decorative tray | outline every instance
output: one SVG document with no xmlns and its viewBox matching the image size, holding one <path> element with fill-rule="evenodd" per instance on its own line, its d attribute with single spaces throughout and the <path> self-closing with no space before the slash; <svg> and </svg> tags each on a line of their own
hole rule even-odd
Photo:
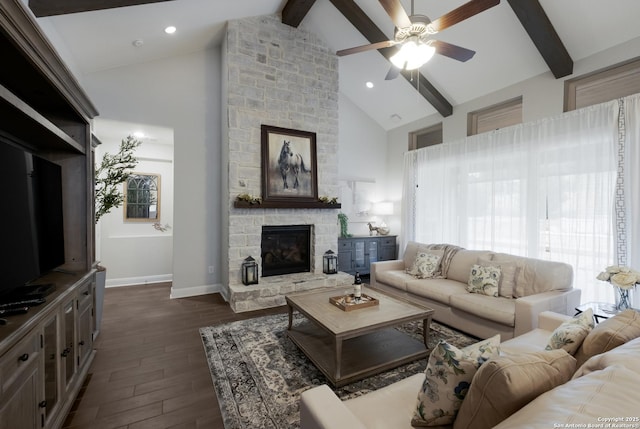
<svg viewBox="0 0 640 429">
<path fill-rule="evenodd" d="M 338 296 L 329 298 L 329 301 L 336 306 L 344 311 L 351 311 L 357 309 L 375 306 L 379 304 L 379 300 L 364 293 L 362 293 L 359 301 L 356 301 L 353 294 Z"/>
</svg>

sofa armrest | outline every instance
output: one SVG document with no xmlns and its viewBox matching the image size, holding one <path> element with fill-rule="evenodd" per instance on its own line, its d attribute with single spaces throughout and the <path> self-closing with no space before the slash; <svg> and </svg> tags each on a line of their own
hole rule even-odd
<svg viewBox="0 0 640 429">
<path fill-rule="evenodd" d="M 371 263 L 370 268 L 370 283 L 372 287 L 376 287 L 376 273 L 384 271 L 401 270 L 405 270 L 405 265 L 403 260 L 388 260 L 386 261 L 380 261 Z"/>
<path fill-rule="evenodd" d="M 530 331 L 538 326 L 538 315 L 544 311 L 552 311 L 558 313 L 567 315 L 575 313 L 575 307 L 579 305 L 581 292 L 580 289 L 572 289 L 565 291 L 559 291 L 555 290 L 527 296 L 516 299 L 515 306 L 515 323 L 514 336 L 518 336 L 522 334 Z"/>
<path fill-rule="evenodd" d="M 301 394 L 300 405 L 300 429 L 366 429 L 362 423 L 344 404 L 333 392 L 326 384 L 309 389 Z"/>
<path fill-rule="evenodd" d="M 571 316 L 550 311 L 544 311 L 538 314 L 538 328 L 543 329 L 547 331 L 552 332 L 557 328 L 565 321 L 572 318 Z"/>
</svg>

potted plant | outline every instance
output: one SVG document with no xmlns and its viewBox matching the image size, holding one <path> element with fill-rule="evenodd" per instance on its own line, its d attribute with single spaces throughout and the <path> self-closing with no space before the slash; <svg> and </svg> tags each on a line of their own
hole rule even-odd
<svg viewBox="0 0 640 429">
<path fill-rule="evenodd" d="M 133 154 L 135 150 L 143 142 L 130 135 L 121 141 L 118 152 L 113 155 L 105 152 L 100 163 L 95 170 L 95 219 L 96 225 L 101 217 L 113 209 L 121 206 L 124 201 L 124 196 L 119 185 L 127 180 L 138 161 Z M 106 268 L 98 263 L 96 277 L 96 312 L 95 316 L 96 324 L 95 329 L 99 332 L 102 314 L 102 305 L 106 280 Z"/>
</svg>

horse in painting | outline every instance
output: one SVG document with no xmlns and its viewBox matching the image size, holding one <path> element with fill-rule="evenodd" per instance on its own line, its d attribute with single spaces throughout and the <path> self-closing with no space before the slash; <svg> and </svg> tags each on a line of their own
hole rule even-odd
<svg viewBox="0 0 640 429">
<path fill-rule="evenodd" d="M 289 174 L 293 179 L 293 189 L 297 189 L 299 186 L 298 176 L 301 171 L 306 173 L 310 172 L 306 167 L 302 156 L 298 153 L 294 153 L 291 147 L 290 141 L 283 140 L 283 143 L 278 160 L 278 165 L 282 177 L 284 189 L 289 189 L 288 180 Z"/>
</svg>

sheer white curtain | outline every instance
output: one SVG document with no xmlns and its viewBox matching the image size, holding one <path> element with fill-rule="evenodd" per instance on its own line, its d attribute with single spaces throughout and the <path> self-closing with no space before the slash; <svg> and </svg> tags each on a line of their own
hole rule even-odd
<svg viewBox="0 0 640 429">
<path fill-rule="evenodd" d="M 626 240 L 626 265 L 640 271 L 640 94 L 624 98 L 624 127 L 621 131 L 624 139 L 623 172 L 625 204 L 625 217 L 624 236 Z M 640 309 L 640 293 L 635 293 L 633 306 Z"/>
<path fill-rule="evenodd" d="M 561 115 L 407 153 L 405 157 L 404 219 L 401 246 L 409 240 L 424 242 L 446 242 L 473 249 L 485 249 L 571 263 L 575 271 L 575 286 L 583 289 L 582 300 L 613 300 L 611 288 L 602 287 L 595 278 L 598 272 L 613 262 L 613 202 L 616 176 L 617 138 L 617 102 L 610 102 Z"/>
</svg>

